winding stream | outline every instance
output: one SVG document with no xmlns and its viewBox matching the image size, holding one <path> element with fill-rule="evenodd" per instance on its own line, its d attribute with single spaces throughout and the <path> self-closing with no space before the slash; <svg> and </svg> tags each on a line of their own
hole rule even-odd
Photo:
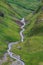
<svg viewBox="0 0 43 65">
<path fill-rule="evenodd" d="M 15 59 L 21 63 L 21 65 L 25 65 L 23 61 L 21 61 L 21 59 L 16 56 L 12 55 L 15 53 L 9 51 L 11 50 L 13 44 L 18 44 L 20 42 L 16 41 L 18 42 L 13 42 L 9 43 L 8 48 L 8 50 L 7 51 L 11 58 Z M 22 24 L 20 34 L 21 38 L 21 42 L 25 41 L 24 40 L 24 38 L 23 33 L 25 29 L 24 30 L 25 22 L 24 18 L 21 19 L 23 20 L 19 21 L 23 23 L 23 26 Z"/>
</svg>

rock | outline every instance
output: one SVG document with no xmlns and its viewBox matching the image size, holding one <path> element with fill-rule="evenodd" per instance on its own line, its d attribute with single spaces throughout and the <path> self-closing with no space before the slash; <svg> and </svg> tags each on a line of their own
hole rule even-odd
<svg viewBox="0 0 43 65">
<path fill-rule="evenodd" d="M 0 12 L 0 16 L 3 17 L 4 17 L 4 13 L 2 12 Z"/>
<path fill-rule="evenodd" d="M 16 47 L 20 50 L 22 49 L 20 46 Z"/>
</svg>

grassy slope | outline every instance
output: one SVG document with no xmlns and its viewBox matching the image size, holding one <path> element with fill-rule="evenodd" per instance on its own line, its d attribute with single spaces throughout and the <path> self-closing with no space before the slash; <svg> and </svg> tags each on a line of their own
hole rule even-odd
<svg viewBox="0 0 43 65">
<path fill-rule="evenodd" d="M 41 15 L 41 18 L 43 18 L 43 15 L 41 14 L 40 14 L 41 12 L 41 11 L 38 13 L 34 15 L 33 16 L 30 10 L 36 10 L 38 7 L 40 2 L 39 2 L 35 0 L 28 0 L 30 1 L 26 0 L 23 0 L 23 3 L 22 0 L 16 1 L 18 0 L 11 1 L 13 0 L 6 0 L 9 1 L 6 3 L 5 1 L 4 3 L 5 0 L 0 0 L 1 4 L 0 9 L 3 13 L 4 11 L 4 15 L 6 16 L 2 17 L 4 18 L 0 17 L 0 23 L 1 21 L 0 26 L 0 46 L 1 44 L 0 49 L 1 53 L 0 51 L 0 58 L 1 56 L 5 51 L 7 48 L 7 46 L 6 41 L 8 44 L 9 40 L 11 43 L 11 41 L 15 41 L 20 39 L 19 34 L 19 29 L 18 25 L 12 20 L 13 16 L 15 20 L 15 18 L 21 19 L 22 17 L 26 17 L 26 21 L 27 20 L 32 22 L 26 25 L 26 27 L 25 36 L 26 34 L 25 39 L 26 40 L 22 43 L 15 46 L 13 46 L 12 51 L 15 53 L 20 54 L 21 58 L 23 59 L 26 64 L 27 65 L 38 65 L 40 61 L 41 63 L 43 60 L 43 51 L 42 53 L 43 47 L 43 35 L 42 37 L 43 33 L 43 29 L 42 31 L 43 26 L 42 22 L 43 24 L 43 22 L 40 21 L 40 24 L 38 21 L 38 24 L 36 23 L 38 18 L 39 21 L 40 16 Z M 21 50 L 17 48 L 20 46 L 21 48 Z M 30 15 L 27 14 L 31 13 L 30 14 Z M 7 3 L 10 2 L 9 3 L 9 4 Z"/>
<path fill-rule="evenodd" d="M 16 16 L 16 15 L 14 11 L 10 9 L 12 8 L 8 6 L 5 2 L 1 1 L 0 2 L 0 11 L 4 13 L 4 17 L 1 17 L 0 15 L 0 57 L 3 55 L 7 48 L 7 43 L 12 41 L 16 41 L 20 40 L 20 35 L 19 34 L 20 28 L 19 27 L 15 22 L 14 20 L 13 22 L 13 17 L 15 20 Z M 19 16 L 18 13 L 17 15 Z M 14 16 L 14 14 L 15 14 L 15 15 Z"/>
<path fill-rule="evenodd" d="M 4 13 L 4 17 L 0 17 L 0 50 L 1 52 L 0 52 L 0 58 L 7 48 L 7 44 L 6 43 L 8 43 L 10 41 L 11 42 L 11 41 L 15 41 L 20 39 L 20 36 L 19 36 L 19 28 L 18 25 L 13 21 L 13 18 L 15 20 L 15 19 L 21 19 L 23 17 L 27 15 L 32 11 L 28 10 L 27 6 L 28 7 L 28 4 L 27 3 L 30 3 L 28 1 L 25 1 L 25 4 L 24 1 L 23 2 L 19 0 L 19 1 L 16 0 L 16 1 L 12 1 L 12 0 L 0 0 L 0 11 L 2 11 Z M 35 4 L 35 7 L 34 4 L 33 4 L 33 8 L 36 8 L 37 7 L 36 5 L 38 5 L 37 1 L 36 2 L 34 1 Z M 32 8 L 31 4 L 29 7 L 31 7 Z M 18 1 L 16 2 L 16 1 Z M 22 5 L 20 6 L 20 5 Z M 27 5 L 25 6 L 25 5 Z M 1 49 L 1 48 L 3 48 Z M 30 2 L 31 3 L 31 2 Z M 32 2 L 33 3 L 33 2 Z M 5 44 L 5 45 L 4 44 Z"/>
<path fill-rule="evenodd" d="M 38 7 L 40 3 L 40 1 L 34 0 L 12 0 L 14 1 L 10 0 L 6 0 L 9 2 L 7 3 L 11 3 L 10 4 L 14 9 L 16 12 L 17 14 L 18 12 L 19 16 L 24 17 L 26 16 L 33 11 L 37 10 Z"/>
<path fill-rule="evenodd" d="M 24 59 L 25 64 L 28 65 L 43 65 L 43 19 L 42 21 L 43 17 L 43 10 L 40 9 L 39 12 L 33 15 L 32 14 L 27 16 L 29 17 L 25 19 L 29 19 L 27 20 L 30 21 L 30 24 L 28 21 L 28 23 L 25 28 L 26 29 L 24 33 L 25 33 L 25 41 L 24 42 L 14 46 L 13 47 L 12 51 L 15 53 L 20 55 L 22 59 L 23 61 Z M 20 47 L 21 47 L 21 49 L 17 48 Z M 14 50 L 15 50 L 15 51 L 14 52 Z"/>
</svg>

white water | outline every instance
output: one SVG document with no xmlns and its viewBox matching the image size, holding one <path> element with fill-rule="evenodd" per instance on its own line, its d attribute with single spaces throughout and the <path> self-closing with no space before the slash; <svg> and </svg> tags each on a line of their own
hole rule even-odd
<svg viewBox="0 0 43 65">
<path fill-rule="evenodd" d="M 23 61 L 21 61 L 21 59 L 16 56 L 15 57 L 13 52 L 10 52 L 11 49 L 13 44 L 18 44 L 20 42 L 11 42 L 13 43 L 9 43 L 8 48 L 8 50 L 7 51 L 11 58 L 15 59 L 21 63 L 21 65 L 25 65 Z M 22 30 L 20 31 L 21 41 L 22 43 L 24 40 L 24 36 L 23 35 L 25 23 L 24 17 L 21 21 L 23 24 L 21 27 Z"/>
<path fill-rule="evenodd" d="M 21 30 L 22 29 L 20 32 L 21 40 L 22 43 L 24 39 L 23 33 L 25 29 L 24 30 L 25 22 L 24 17 L 21 21 L 24 25 L 21 26 Z"/>
</svg>

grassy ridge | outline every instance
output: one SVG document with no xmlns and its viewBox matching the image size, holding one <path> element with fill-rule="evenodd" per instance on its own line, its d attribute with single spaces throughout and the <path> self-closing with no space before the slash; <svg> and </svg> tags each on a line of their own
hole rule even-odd
<svg viewBox="0 0 43 65">
<path fill-rule="evenodd" d="M 42 8 L 39 12 L 33 15 L 32 14 L 27 16 L 29 18 L 25 18 L 28 19 L 28 22 L 25 28 L 26 29 L 24 33 L 25 34 L 25 38 L 24 42 L 19 44 L 12 47 L 12 51 L 17 54 L 21 56 L 22 60 L 24 60 L 25 64 L 28 65 L 43 65 L 43 13 Z M 19 48 L 20 46 L 20 50 Z M 30 22 L 29 23 L 29 21 L 30 21 Z M 14 50 L 15 50 L 15 51 L 14 52 Z"/>
<path fill-rule="evenodd" d="M 14 20 L 13 22 L 13 17 L 15 20 L 16 16 L 16 15 L 14 11 L 12 10 L 11 9 L 5 2 L 1 1 L 0 0 L 1 5 L 0 3 L 0 12 L 2 12 L 4 16 L 2 18 L 0 15 L 0 57 L 3 55 L 7 48 L 8 43 L 13 41 L 17 41 L 20 40 L 20 35 L 19 34 L 20 28 L 19 27 L 15 22 Z M 18 14 L 17 13 L 17 15 L 18 15 Z M 1 48 L 2 48 L 2 49 L 1 50 Z"/>
<path fill-rule="evenodd" d="M 41 1 L 35 0 L 0 0 L 0 4 L 1 2 L 0 6 L 0 10 L 4 15 L 4 17 L 1 17 L 0 15 L 0 58 L 1 58 L 5 51 L 6 51 L 8 43 L 13 41 L 17 41 L 20 40 L 20 36 L 19 33 L 20 29 L 18 25 L 16 24 L 14 20 L 17 19 L 21 19 L 23 17 L 28 21 L 26 26 L 25 29 L 25 33 L 24 31 L 25 37 L 24 42 L 13 46 L 12 48 L 12 52 L 16 53 L 16 54 L 21 56 L 22 60 L 24 60 L 25 64 L 28 65 L 39 65 L 43 64 L 43 19 L 42 21 L 43 17 L 43 11 L 41 10 L 39 10 L 36 14 L 36 12 L 39 6 L 39 4 L 43 4 L 39 2 Z M 4 65 L 7 63 L 9 64 L 11 63 L 8 62 L 4 63 Z M 35 13 L 33 12 L 34 10 L 35 12 Z M 20 46 L 20 50 L 19 48 Z"/>
<path fill-rule="evenodd" d="M 12 0 L 14 1 L 10 0 L 6 0 L 10 3 L 13 3 L 17 5 L 21 8 L 21 7 L 28 10 L 34 9 L 33 10 L 37 9 L 37 8 L 39 5 L 40 1 L 36 0 Z"/>
<path fill-rule="evenodd" d="M 4 51 L 3 52 L 5 52 L 6 49 L 7 49 L 7 44 L 6 43 L 11 42 L 11 41 L 15 41 L 20 39 L 19 32 L 20 31 L 19 26 L 15 23 L 15 21 L 14 21 L 15 19 L 21 19 L 23 17 L 27 16 L 29 13 L 31 13 L 31 8 L 32 8 L 32 10 L 35 10 L 36 7 L 38 7 L 38 6 L 36 6 L 37 5 L 41 2 L 37 3 L 38 1 L 33 1 L 32 3 L 31 1 L 27 1 L 27 0 L 26 1 L 23 0 L 23 2 L 20 0 L 18 1 L 17 0 L 14 1 L 14 0 L 0 0 L 0 12 L 2 12 L 4 14 L 4 17 L 2 17 L 0 16 L 0 44 L 4 44 L 5 43 L 6 46 L 6 49 L 5 49 L 5 47 L 3 46 L 3 49 Z M 1 54 L 3 54 L 2 52 L 0 52 L 0 56 L 1 56 Z M 2 51 L 2 49 L 0 48 L 0 51 Z M 35 6 L 34 6 L 34 3 L 35 3 Z M 30 5 L 31 3 L 32 5 Z M 32 6 L 33 5 L 33 7 Z M 2 47 L 2 45 L 1 46 Z M 25 2 L 25 3 L 24 3 Z M 28 4 L 29 4 L 29 5 Z M 14 20 L 13 19 L 14 19 Z"/>
</svg>

